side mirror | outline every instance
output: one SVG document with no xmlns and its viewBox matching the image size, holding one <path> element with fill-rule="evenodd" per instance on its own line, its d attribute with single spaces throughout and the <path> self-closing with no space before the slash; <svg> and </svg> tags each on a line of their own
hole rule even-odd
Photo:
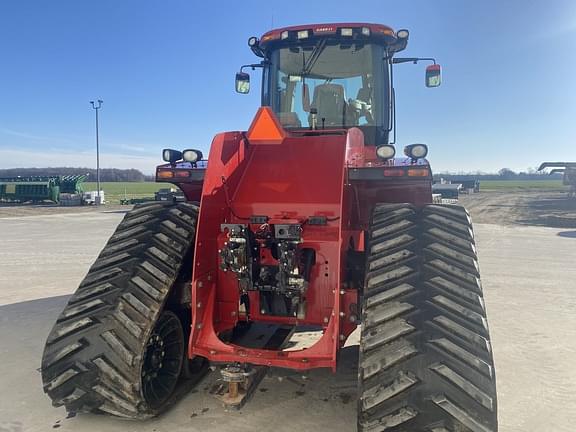
<svg viewBox="0 0 576 432">
<path fill-rule="evenodd" d="M 429 65 L 426 69 L 426 73 L 425 80 L 426 87 L 437 87 L 441 85 L 441 66 L 438 64 Z"/>
<path fill-rule="evenodd" d="M 236 75 L 235 82 L 235 86 L 236 92 L 243 94 L 245 94 L 249 93 L 250 87 L 250 76 L 248 73 L 242 72 L 238 72 Z"/>
</svg>

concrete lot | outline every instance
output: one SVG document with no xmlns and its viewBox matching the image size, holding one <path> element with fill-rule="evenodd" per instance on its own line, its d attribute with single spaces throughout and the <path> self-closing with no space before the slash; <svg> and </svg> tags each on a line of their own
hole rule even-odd
<svg viewBox="0 0 576 432">
<path fill-rule="evenodd" d="M 184 431 L 188 432 L 297 431 L 355 431 L 356 350 L 353 346 L 344 350 L 340 371 L 335 377 L 326 371 L 314 371 L 305 376 L 275 369 L 266 377 L 252 401 L 240 412 L 226 413 L 207 391 L 215 377 L 210 375 L 175 407 L 161 418 L 141 423 L 121 421 L 101 416 L 85 415 L 67 418 L 63 408 L 53 408 L 42 390 L 38 371 L 44 340 L 56 317 L 122 216 L 122 212 L 90 212 L 77 215 L 61 214 L 0 219 L 0 366 L 0 432 L 46 431 L 55 428 L 64 431 Z M 573 432 L 576 419 L 576 369 L 576 230 L 525 226 L 506 226 L 478 224 L 476 228 L 485 293 L 494 347 L 498 384 L 500 432 Z"/>
</svg>

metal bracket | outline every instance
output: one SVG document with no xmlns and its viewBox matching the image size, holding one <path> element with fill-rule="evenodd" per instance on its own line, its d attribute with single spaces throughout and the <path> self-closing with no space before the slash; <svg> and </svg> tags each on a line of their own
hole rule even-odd
<svg viewBox="0 0 576 432">
<path fill-rule="evenodd" d="M 246 226 L 242 224 L 221 224 L 221 232 L 225 232 L 227 229 L 230 234 L 238 233 L 242 232 L 242 230 L 246 228 Z"/>
<path fill-rule="evenodd" d="M 221 369 L 221 382 L 217 384 L 211 393 L 224 404 L 224 408 L 240 410 L 253 394 L 255 390 L 266 374 L 268 367 L 262 366 L 242 366 L 238 364 L 232 364 Z"/>
<path fill-rule="evenodd" d="M 274 224 L 275 236 L 276 239 L 284 239 L 299 240 L 301 239 L 302 229 L 300 224 Z"/>
</svg>

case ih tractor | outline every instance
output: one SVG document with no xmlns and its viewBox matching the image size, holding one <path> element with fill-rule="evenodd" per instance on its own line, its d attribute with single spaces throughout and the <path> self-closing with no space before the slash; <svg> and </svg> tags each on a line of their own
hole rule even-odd
<svg viewBox="0 0 576 432">
<path fill-rule="evenodd" d="M 405 145 L 402 158 L 395 155 L 393 71 L 397 64 L 432 61 L 425 74 L 428 87 L 440 85 L 440 66 L 430 59 L 396 57 L 407 46 L 408 32 L 374 24 L 347 23 L 297 26 L 279 29 L 249 39 L 249 47 L 262 61 L 243 67 L 236 77 L 236 91 L 246 94 L 251 83 L 245 69 L 262 69 L 262 105 L 247 131 L 224 132 L 214 138 L 207 161 L 198 150 L 163 150 L 167 164 L 157 167 L 157 181 L 177 184 L 188 198 L 184 203 L 145 203 L 128 212 L 57 320 L 48 337 L 42 361 L 43 388 L 55 404 L 68 410 L 106 413 L 125 418 L 148 418 L 164 411 L 181 384 L 201 375 L 207 363 L 220 366 L 227 389 L 222 398 L 232 405 L 247 395 L 268 366 L 304 371 L 316 368 L 337 369 L 339 352 L 352 332 L 359 327 L 358 389 L 358 431 L 487 432 L 497 430 L 495 376 L 472 225 L 467 210 L 456 205 L 431 205 L 431 173 L 425 144 Z M 295 350 L 289 342 L 297 333 L 314 330 L 319 337 L 311 345 Z M 250 338 L 250 333 L 271 329 L 268 337 Z"/>
</svg>

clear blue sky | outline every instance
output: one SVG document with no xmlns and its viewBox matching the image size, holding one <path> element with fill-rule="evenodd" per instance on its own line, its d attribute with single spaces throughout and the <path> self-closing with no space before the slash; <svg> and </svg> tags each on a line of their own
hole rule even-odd
<svg viewBox="0 0 576 432">
<path fill-rule="evenodd" d="M 350 21 L 376 22 L 412 31 L 406 56 L 435 56 L 443 66 L 443 86 L 433 90 L 423 86 L 424 65 L 399 65 L 396 76 L 399 145 L 422 141 L 430 145 L 430 159 L 436 171 L 495 171 L 503 167 L 525 169 L 547 159 L 576 160 L 576 4 L 573 0 L 395 1 L 281 1 L 198 2 L 179 0 L 142 0 L 58 1 L 3 0 L 0 4 L 0 168 L 23 166 L 94 166 L 94 115 L 88 100 L 104 99 L 101 115 L 102 167 L 135 167 L 151 174 L 163 147 L 208 149 L 213 135 L 218 131 L 247 129 L 260 101 L 257 90 L 245 97 L 233 91 L 234 75 L 240 65 L 256 60 L 245 43 L 250 35 L 260 35 L 271 28 L 302 23 Z M 259 77 L 254 73 L 253 91 L 258 89 Z"/>
</svg>

